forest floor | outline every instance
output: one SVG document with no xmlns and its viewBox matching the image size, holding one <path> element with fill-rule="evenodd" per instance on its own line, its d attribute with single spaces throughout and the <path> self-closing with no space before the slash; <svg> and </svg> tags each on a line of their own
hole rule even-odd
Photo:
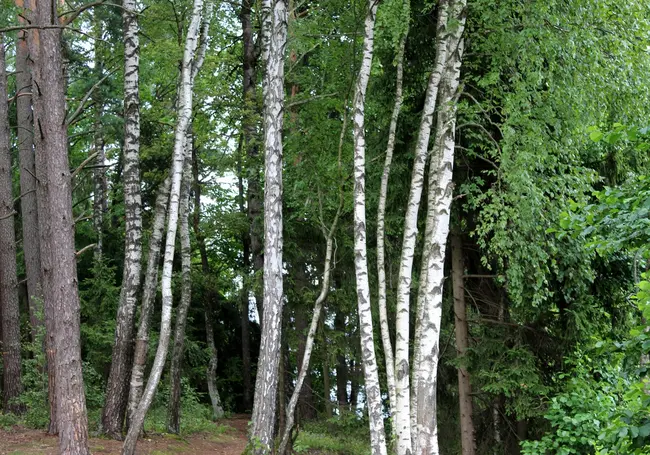
<svg viewBox="0 0 650 455">
<path fill-rule="evenodd" d="M 241 455 L 245 449 L 249 415 L 235 415 L 231 418 L 221 420 L 215 423 L 214 432 L 196 433 L 185 437 L 165 434 L 149 434 L 143 439 L 139 441 L 136 453 L 140 455 L 181 455 L 185 454 L 200 455 Z M 10 429 L 0 428 L 0 455 L 57 455 L 57 437 L 47 435 L 44 431 L 14 427 Z M 120 454 L 121 442 L 102 438 L 91 438 L 90 445 L 92 454 Z"/>
</svg>

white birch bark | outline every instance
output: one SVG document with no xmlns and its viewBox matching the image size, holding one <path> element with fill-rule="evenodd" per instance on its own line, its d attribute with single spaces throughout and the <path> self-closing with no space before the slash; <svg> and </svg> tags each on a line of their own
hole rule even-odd
<svg viewBox="0 0 650 455">
<path fill-rule="evenodd" d="M 203 5 L 203 0 L 194 0 L 191 20 L 187 31 L 181 71 L 177 121 L 176 125 L 172 169 L 172 173 L 167 230 L 162 279 L 162 296 L 163 300 L 161 320 L 160 339 L 151 372 L 141 400 L 131 422 L 122 450 L 122 455 L 134 455 L 137 440 L 143 425 L 145 416 L 151 404 L 161 376 L 167 354 L 171 334 L 172 286 L 172 280 L 173 262 L 179 213 L 180 193 L 185 151 L 185 136 L 192 112 L 192 64 L 197 48 Z"/>
<path fill-rule="evenodd" d="M 393 350 L 390 336 L 386 303 L 387 298 L 386 293 L 385 250 L 385 218 L 388 183 L 395 145 L 397 124 L 403 99 L 403 66 L 405 47 L 408 31 L 408 24 L 400 40 L 397 58 L 397 67 L 395 101 L 391 117 L 385 160 L 380 187 L 377 221 L 377 260 L 378 282 L 378 304 L 381 335 L 385 358 L 388 391 L 391 409 L 396 406 L 395 364 Z M 394 422 L 392 426 L 393 435 L 396 435 L 396 427 Z M 406 10 L 409 11 L 409 0 L 405 0 Z"/>
<path fill-rule="evenodd" d="M 106 391 L 106 400 L 102 415 L 102 426 L 104 431 L 114 438 L 121 439 L 124 420 L 128 403 L 130 371 L 132 366 L 134 327 L 137 297 L 140 287 L 140 282 L 142 251 L 142 224 L 139 158 L 140 138 L 139 58 L 139 31 L 136 0 L 125 0 L 123 4 L 124 42 L 125 47 L 124 56 L 125 61 L 124 78 L 124 130 L 123 163 L 125 218 L 124 273 L 118 307 L 112 361 Z"/>
<path fill-rule="evenodd" d="M 444 264 L 447 238 L 449 231 L 449 220 L 453 189 L 452 179 L 455 141 L 456 104 L 463 50 L 462 35 L 464 31 L 466 0 L 457 0 L 451 4 L 450 17 L 454 22 L 453 27 L 449 27 L 449 38 L 447 44 L 447 58 L 442 84 L 444 96 L 439 104 L 439 110 L 435 146 L 433 153 L 437 158 L 438 166 L 431 166 L 429 170 L 428 217 L 431 217 L 432 226 L 430 239 L 426 239 L 430 244 L 426 271 L 426 286 L 423 305 L 421 328 L 421 348 L 418 381 L 418 408 L 417 413 L 418 449 L 421 454 L 438 454 L 439 450 L 437 437 L 436 398 L 437 372 L 439 349 L 439 340 L 442 310 L 442 294 L 444 278 Z"/>
<path fill-rule="evenodd" d="M 354 237 L 355 269 L 361 346 L 369 419 L 371 443 L 371 454 L 376 455 L 387 455 L 386 447 L 380 387 L 378 377 L 373 331 L 368 274 L 366 228 L 365 173 L 365 97 L 372 64 L 374 39 L 374 29 L 378 4 L 377 0 L 369 0 L 364 27 L 363 56 L 356 84 L 353 105 L 354 169 Z"/>
<path fill-rule="evenodd" d="M 283 246 L 282 225 L 282 136 L 284 101 L 284 56 L 286 44 L 288 12 L 286 0 L 275 0 L 269 17 L 270 0 L 264 0 L 262 6 L 264 17 L 262 32 L 263 39 L 268 39 L 268 43 L 262 43 L 266 54 L 266 71 L 264 81 L 265 169 L 264 206 L 264 277 L 262 329 L 260 351 L 249 442 L 251 450 L 257 454 L 271 453 L 275 416 L 278 370 L 281 352 L 281 325 L 283 301 L 282 252 Z"/>
</svg>

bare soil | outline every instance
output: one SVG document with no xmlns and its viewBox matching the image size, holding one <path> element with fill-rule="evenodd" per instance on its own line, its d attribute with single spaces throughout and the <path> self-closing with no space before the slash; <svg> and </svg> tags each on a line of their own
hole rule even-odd
<svg viewBox="0 0 650 455">
<path fill-rule="evenodd" d="M 181 455 L 185 454 L 200 455 L 242 455 L 246 445 L 246 436 L 249 415 L 236 415 L 229 419 L 221 420 L 215 423 L 215 432 L 193 434 L 186 437 L 161 434 L 149 434 L 138 442 L 136 453 L 140 455 Z M 0 429 L 0 455 L 58 455 L 58 442 L 56 437 L 47 435 L 44 431 L 28 429 L 21 427 L 14 427 L 9 430 Z M 90 445 L 92 454 L 120 454 L 121 442 L 102 438 L 91 438 Z M 218 426 L 225 426 L 230 427 L 225 431 L 221 431 Z"/>
</svg>

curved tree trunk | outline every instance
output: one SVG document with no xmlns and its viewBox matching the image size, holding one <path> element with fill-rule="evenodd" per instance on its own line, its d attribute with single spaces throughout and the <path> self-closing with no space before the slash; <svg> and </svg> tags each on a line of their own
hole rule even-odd
<svg viewBox="0 0 650 455">
<path fill-rule="evenodd" d="M 284 96 L 284 53 L 287 35 L 287 5 L 285 0 L 276 0 L 271 9 L 271 0 L 263 0 L 262 7 L 264 15 L 262 33 L 266 67 L 264 86 L 265 160 L 264 217 L 264 296 L 261 341 L 249 442 L 250 449 L 258 455 L 271 453 L 274 432 L 278 366 L 281 354 L 281 342 L 283 297 L 282 254 L 283 241 L 282 230 L 282 139 Z"/>
<path fill-rule="evenodd" d="M 374 343 L 368 274 L 366 235 L 365 169 L 365 96 L 369 78 L 373 56 L 374 28 L 378 4 L 377 0 L 369 0 L 366 13 L 363 52 L 363 56 L 356 84 L 353 106 L 354 166 L 354 236 L 355 270 L 357 286 L 357 297 L 363 366 L 370 423 L 371 451 L 373 455 L 386 455 L 386 448 L 380 388 L 378 377 Z"/>
<path fill-rule="evenodd" d="M 21 413 L 22 407 L 17 401 L 23 391 L 21 373 L 20 313 L 19 308 L 14 215 L 12 187 L 12 175 L 8 105 L 6 101 L 8 99 L 6 65 L 3 37 L 0 35 L 0 265 L 0 313 L 2 317 L 3 403 L 4 412 Z"/>
<path fill-rule="evenodd" d="M 139 72 L 139 47 L 137 5 L 135 0 L 123 0 L 123 17 L 125 54 L 124 87 L 124 114 L 125 118 L 123 156 L 123 176 L 126 226 L 124 266 L 124 272 L 117 313 L 115 340 L 110 371 L 106 389 L 106 399 L 102 415 L 102 428 L 105 433 L 116 439 L 121 439 L 129 392 L 129 380 L 132 373 L 134 330 L 137 296 L 140 286 L 140 280 L 142 249 L 142 208 L 140 187 L 139 153 L 140 127 Z"/>
<path fill-rule="evenodd" d="M 179 93 L 178 114 L 176 127 L 172 168 L 172 173 L 165 252 L 162 279 L 162 289 L 163 305 L 161 319 L 160 338 L 153 366 L 142 397 L 134 414 L 122 450 L 122 455 L 134 455 L 137 440 L 143 425 L 145 416 L 151 404 L 162 374 L 167 354 L 171 332 L 171 315 L 173 300 L 171 284 L 176 235 L 178 224 L 181 182 L 183 170 L 186 132 L 190 121 L 192 110 L 192 90 L 193 74 L 192 61 L 196 52 L 203 9 L 203 0 L 195 0 L 190 24 L 187 32 L 181 72 L 181 80 Z"/>
<path fill-rule="evenodd" d="M 53 346 L 48 346 L 48 357 L 52 353 L 56 370 L 57 423 L 59 432 L 59 450 L 62 455 L 89 455 L 87 420 L 81 360 L 80 343 L 79 299 L 77 285 L 71 179 L 68 157 L 67 125 L 65 119 L 65 85 L 62 50 L 62 30 L 58 28 L 35 29 L 30 35 L 30 54 L 33 60 L 33 83 L 40 89 L 33 91 L 34 123 L 39 126 L 34 136 L 36 150 L 48 152 L 37 153 L 35 162 L 41 243 L 41 259 L 43 270 L 43 286 L 48 337 L 53 336 Z M 55 1 L 44 1 L 38 5 L 34 23 L 41 27 L 59 26 Z"/>
</svg>

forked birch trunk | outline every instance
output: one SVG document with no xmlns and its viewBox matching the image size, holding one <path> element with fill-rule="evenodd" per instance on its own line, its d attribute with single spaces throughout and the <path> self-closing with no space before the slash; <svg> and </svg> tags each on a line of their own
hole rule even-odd
<svg viewBox="0 0 650 455">
<path fill-rule="evenodd" d="M 159 263 L 171 182 L 168 176 L 159 187 L 155 202 L 155 210 L 151 236 L 149 242 L 149 247 L 139 322 L 135 343 L 133 366 L 131 373 L 127 419 L 127 431 L 131 424 L 132 419 L 141 398 L 144 385 L 144 375 L 149 345 L 149 336 L 151 320 L 154 310 L 154 304 L 157 290 L 159 271 Z"/>
<path fill-rule="evenodd" d="M 178 108 L 178 115 L 175 133 L 167 230 L 162 279 L 162 296 L 163 300 L 161 320 L 160 338 L 151 373 L 141 399 L 133 416 L 122 450 L 122 455 L 133 455 L 145 416 L 151 404 L 162 374 L 167 354 L 171 333 L 171 314 L 173 301 L 172 288 L 172 276 L 176 237 L 178 223 L 181 185 L 185 152 L 185 137 L 192 110 L 192 63 L 197 47 L 203 7 L 203 0 L 194 0 L 191 20 L 187 32 L 181 72 Z"/>
<path fill-rule="evenodd" d="M 102 430 L 113 439 L 121 439 L 128 402 L 133 362 L 133 348 L 137 297 L 140 289 L 140 282 L 142 251 L 142 204 L 141 200 L 139 155 L 140 141 L 139 57 L 139 31 L 136 0 L 124 0 L 123 5 L 124 51 L 125 66 L 124 73 L 124 118 L 123 170 L 125 218 L 124 272 L 117 313 L 115 337 L 110 371 L 106 389 L 106 399 L 102 414 Z"/>
<path fill-rule="evenodd" d="M 397 58 L 397 67 L 395 101 L 391 117 L 385 160 L 380 187 L 377 220 L 377 260 L 378 282 L 378 304 L 381 335 L 385 359 L 387 382 L 392 417 L 394 417 L 394 409 L 396 405 L 395 364 L 393 349 L 390 336 L 386 303 L 387 298 L 386 294 L 387 290 L 385 264 L 385 218 L 388 184 L 396 138 L 397 123 L 403 99 L 403 68 L 405 47 L 408 34 L 408 24 L 400 40 Z M 406 17 L 410 17 L 408 13 L 410 0 L 406 0 L 405 3 L 407 12 Z M 392 427 L 394 437 L 396 434 L 396 426 L 394 421 Z"/>
<path fill-rule="evenodd" d="M 373 327 L 370 298 L 367 257 L 365 179 L 365 98 L 373 57 L 374 29 L 378 4 L 377 0 L 368 0 L 367 11 L 364 27 L 363 56 L 356 84 L 353 105 L 354 169 L 354 238 L 355 268 L 361 349 L 366 389 L 371 442 L 371 454 L 376 455 L 387 455 L 386 447 L 380 387 L 379 383 L 373 333 Z"/>
<path fill-rule="evenodd" d="M 8 98 L 6 64 L 3 36 L 0 35 L 0 265 L 0 314 L 2 314 L 3 406 L 5 412 L 21 413 L 23 407 L 16 401 L 22 393 L 20 314 L 19 308 L 15 233 L 14 218 L 12 173 L 8 105 L 6 101 Z"/>
<path fill-rule="evenodd" d="M 261 340 L 250 434 L 249 435 L 249 448 L 257 455 L 267 454 L 272 451 L 273 433 L 275 418 L 277 387 L 277 376 L 281 353 L 281 340 L 283 297 L 282 254 L 283 242 L 282 229 L 283 225 L 282 212 L 282 136 L 284 101 L 284 57 L 287 35 L 287 4 L 285 0 L 276 0 L 271 9 L 271 0 L 263 0 L 262 7 L 264 16 L 262 31 L 266 68 L 264 85 L 265 164 L 264 213 L 264 293 Z"/>
<path fill-rule="evenodd" d="M 130 382 L 127 419 L 127 430 L 140 401 L 144 385 L 144 375 L 149 345 L 149 336 L 151 319 L 154 310 L 153 306 L 157 291 L 159 271 L 159 261 L 171 186 L 171 169 L 170 174 L 159 187 L 156 199 L 154 217 L 144 282 L 142 302 L 136 338 L 133 365 Z M 208 44 L 209 21 L 213 7 L 212 1 L 206 4 L 206 9 L 201 28 L 201 43 L 197 52 L 197 58 L 193 61 L 191 73 L 192 84 L 202 65 Z"/>
<path fill-rule="evenodd" d="M 407 455 L 413 451 L 413 435 L 415 431 L 412 427 L 410 404 L 411 406 L 409 353 L 410 331 L 410 298 L 413 264 L 417 235 L 417 222 L 424 182 L 424 174 L 434 113 L 446 58 L 444 31 L 447 21 L 447 8 L 444 3 L 440 8 L 438 22 L 439 41 L 434 68 L 429 78 L 415 152 L 415 157 L 405 218 L 397 294 L 395 371 L 396 377 L 396 404 L 395 415 L 397 438 L 397 455 Z"/>
<path fill-rule="evenodd" d="M 449 28 L 449 39 L 447 45 L 447 58 L 442 84 L 443 96 L 440 102 L 432 165 L 429 170 L 428 217 L 431 223 L 430 238 L 425 240 L 429 245 L 426 271 L 426 287 L 423 304 L 420 360 L 418 374 L 418 407 L 417 411 L 418 453 L 438 455 L 439 451 L 437 434 L 436 397 L 437 372 L 439 349 L 439 340 L 442 311 L 442 294 L 444 278 L 444 264 L 453 189 L 452 179 L 455 141 L 455 131 L 457 98 L 463 50 L 462 36 L 465 23 L 465 0 L 457 0 L 450 5 L 450 17 L 454 22 L 454 26 Z"/>
</svg>

